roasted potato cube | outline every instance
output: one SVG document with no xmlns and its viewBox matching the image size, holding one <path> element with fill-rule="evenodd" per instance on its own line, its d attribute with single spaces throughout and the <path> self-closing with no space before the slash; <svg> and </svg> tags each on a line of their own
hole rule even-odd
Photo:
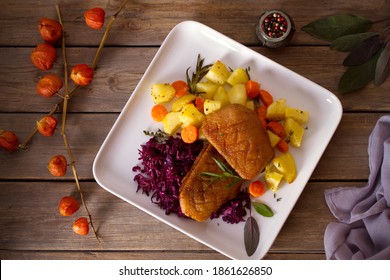
<svg viewBox="0 0 390 280">
<path fill-rule="evenodd" d="M 250 100 L 246 102 L 245 106 L 250 109 L 253 110 L 255 110 L 255 105 L 253 100 Z"/>
<path fill-rule="evenodd" d="M 190 103 L 183 106 L 183 107 L 179 114 L 179 118 L 181 122 L 183 127 L 190 125 L 193 125 L 199 128 L 205 117 L 205 115 L 197 109 L 194 105 L 195 104 Z"/>
<path fill-rule="evenodd" d="M 272 162 L 278 171 L 282 174 L 284 178 L 288 183 L 292 183 L 295 179 L 297 175 L 295 163 L 295 161 L 292 155 L 289 152 L 282 154 L 279 156 L 273 158 Z"/>
<path fill-rule="evenodd" d="M 154 103 L 159 104 L 157 103 L 162 103 L 171 101 L 174 98 L 175 94 L 175 90 L 170 84 L 166 83 L 164 84 L 153 84 L 151 90 L 152 100 L 153 98 Z"/>
<path fill-rule="evenodd" d="M 245 106 L 247 99 L 247 97 L 245 85 L 241 84 L 237 84 L 230 89 L 227 94 L 228 94 L 229 102 L 232 104 L 240 104 Z"/>
<path fill-rule="evenodd" d="M 221 101 L 217 100 L 212 100 L 206 99 L 204 103 L 204 111 L 205 115 L 207 115 L 215 111 L 219 110 L 222 106 L 222 105 Z"/>
<path fill-rule="evenodd" d="M 181 122 L 179 116 L 180 113 L 178 112 L 170 112 L 164 117 L 163 122 L 163 126 L 164 130 L 167 134 L 172 135 L 180 128 L 182 123 Z"/>
<path fill-rule="evenodd" d="M 211 82 L 198 82 L 196 85 L 196 89 L 197 93 L 201 93 L 202 98 L 205 99 L 213 99 L 213 97 L 219 85 L 216 84 Z"/>
<path fill-rule="evenodd" d="M 224 87 L 225 86 L 218 86 L 218 87 L 214 95 L 213 99 L 221 102 L 221 106 L 223 107 L 229 104 L 230 104 L 228 96 L 226 91 Z"/>
<path fill-rule="evenodd" d="M 286 107 L 285 114 L 285 118 L 291 118 L 293 119 L 300 124 L 303 124 L 307 122 L 309 118 L 309 114 L 308 111 L 303 110 L 287 106 Z"/>
<path fill-rule="evenodd" d="M 180 112 L 184 105 L 185 105 L 190 103 L 196 99 L 196 96 L 192 94 L 187 94 L 179 98 L 172 103 L 172 106 L 171 111 L 176 112 Z"/>
<path fill-rule="evenodd" d="M 226 81 L 230 75 L 230 71 L 229 70 L 224 63 L 218 60 L 211 66 L 208 72 L 205 76 L 206 79 L 211 82 L 215 83 L 219 85 L 223 85 Z"/>
<path fill-rule="evenodd" d="M 280 137 L 271 131 L 269 130 L 267 130 L 267 133 L 269 137 L 270 141 L 272 147 L 274 147 L 278 144 L 281 139 Z"/>
<path fill-rule="evenodd" d="M 305 131 L 303 127 L 297 122 L 294 119 L 290 118 L 286 118 L 284 126 L 284 128 L 286 135 L 289 140 L 291 145 L 295 147 L 300 147 L 304 134 Z"/>
<path fill-rule="evenodd" d="M 231 85 L 233 86 L 239 84 L 244 84 L 249 80 L 247 72 L 242 68 L 236 68 L 230 75 L 227 80 L 226 82 Z"/>
<path fill-rule="evenodd" d="M 266 171 L 264 177 L 265 180 L 268 187 L 271 191 L 275 193 L 278 189 L 281 182 L 283 178 L 283 175 L 277 172 L 273 171 Z"/>
<path fill-rule="evenodd" d="M 278 99 L 270 104 L 267 109 L 266 117 L 268 120 L 279 121 L 284 119 L 285 117 L 286 104 L 286 100 L 284 99 Z"/>
</svg>

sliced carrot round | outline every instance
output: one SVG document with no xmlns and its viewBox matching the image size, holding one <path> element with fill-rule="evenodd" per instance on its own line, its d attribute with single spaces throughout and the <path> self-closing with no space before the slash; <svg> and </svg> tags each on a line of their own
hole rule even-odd
<svg viewBox="0 0 390 280">
<path fill-rule="evenodd" d="M 175 90 L 175 95 L 176 97 L 180 97 L 185 95 L 189 93 L 189 88 L 186 82 L 182 80 L 177 80 L 171 84 L 172 86 Z"/>
<path fill-rule="evenodd" d="M 257 108 L 256 112 L 258 116 L 260 119 L 264 119 L 266 118 L 267 108 L 265 105 L 261 105 Z"/>
<path fill-rule="evenodd" d="M 250 195 L 252 195 L 254 197 L 258 197 L 262 195 L 266 192 L 266 188 L 263 182 L 258 180 L 251 182 L 248 189 Z"/>
<path fill-rule="evenodd" d="M 279 151 L 283 153 L 287 153 L 289 149 L 288 143 L 283 139 L 279 141 L 276 146 Z"/>
<path fill-rule="evenodd" d="M 268 91 L 264 90 L 260 90 L 259 94 L 260 98 L 264 105 L 268 107 L 273 101 L 273 97 Z"/>
<path fill-rule="evenodd" d="M 253 99 L 257 97 L 259 95 L 260 91 L 260 84 L 257 82 L 252 80 L 248 80 L 245 85 L 246 89 L 247 96 L 251 99 Z"/>
<path fill-rule="evenodd" d="M 153 119 L 154 120 L 158 122 L 159 122 L 163 121 L 164 117 L 168 114 L 168 110 L 166 109 L 164 105 L 160 104 L 157 104 L 153 106 L 151 110 L 151 115 Z"/>
<path fill-rule="evenodd" d="M 199 136 L 199 132 L 197 127 L 193 125 L 189 125 L 185 127 L 184 127 L 181 132 L 181 136 L 182 140 L 186 143 L 191 143 L 195 142 L 198 138 Z"/>
<path fill-rule="evenodd" d="M 258 117 L 262 124 L 264 128 L 267 128 L 267 122 L 266 118 L 267 108 L 265 105 L 262 105 L 258 107 L 256 111 Z"/>
<path fill-rule="evenodd" d="M 274 121 L 272 121 L 267 124 L 267 128 L 277 135 L 281 138 L 285 138 L 286 136 L 285 132 L 284 127 L 280 122 Z"/>
<path fill-rule="evenodd" d="M 195 106 L 199 111 L 203 113 L 204 111 L 204 99 L 202 98 L 203 97 L 197 96 L 195 100 Z"/>
</svg>

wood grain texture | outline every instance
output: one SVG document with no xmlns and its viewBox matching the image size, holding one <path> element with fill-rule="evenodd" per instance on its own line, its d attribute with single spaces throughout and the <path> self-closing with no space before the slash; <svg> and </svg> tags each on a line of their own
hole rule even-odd
<svg viewBox="0 0 390 280">
<path fill-rule="evenodd" d="M 220 254 L 214 251 L 207 250 L 203 251 L 200 250 L 196 251 L 125 251 L 118 252 L 100 251 L 75 251 L 71 252 L 67 251 L 64 252 L 60 251 L 10 251 L 4 250 L 0 252 L 0 258 L 3 260 L 179 260 L 229 260 L 226 256 Z M 297 253 L 270 253 L 265 256 L 263 260 L 325 260 L 325 256 L 324 253 L 310 253 L 301 252 Z"/>
<path fill-rule="evenodd" d="M 69 112 L 120 112 L 134 90 L 159 48 L 117 48 L 111 47 L 103 50 L 99 65 L 92 84 L 84 88 L 79 89 L 70 102 Z M 338 82 L 345 69 L 341 64 L 346 54 L 334 51 L 326 47 L 304 47 L 287 47 L 281 50 L 272 50 L 260 47 L 252 47 L 252 49 L 333 92 L 341 101 L 345 112 L 358 111 L 381 112 L 390 110 L 390 80 L 377 87 L 371 84 L 362 90 L 349 94 L 337 94 L 337 88 Z M 39 70 L 32 65 L 29 58 L 32 48 L 2 48 L 0 55 L 0 83 L 1 87 L 0 104 L 0 112 L 38 112 L 47 113 L 55 104 L 61 100 L 61 96 L 55 96 L 50 99 L 42 98 L 36 91 L 36 85 L 40 78 L 47 73 Z M 69 66 L 78 63 L 91 63 L 96 52 L 97 48 L 69 48 L 67 52 Z M 59 50 L 56 65 L 49 72 L 63 76 L 62 63 Z M 185 71 L 188 66 L 183 64 L 183 75 L 177 79 L 185 79 Z M 208 54 L 203 54 L 206 58 Z"/>
<path fill-rule="evenodd" d="M 301 27 L 318 18 L 340 13 L 352 13 L 369 18 L 373 21 L 387 18 L 390 4 L 385 0 L 357 2 L 356 1 L 330 0 L 322 1 L 320 5 L 315 5 L 309 0 L 294 0 L 290 1 L 280 0 L 268 1 L 246 0 L 244 4 L 239 5 L 236 0 L 200 0 L 196 1 L 178 0 L 174 1 L 160 0 L 145 0 L 141 1 L 130 1 L 116 22 L 107 43 L 111 45 L 132 46 L 159 46 L 171 29 L 177 24 L 186 20 L 193 20 L 203 23 L 243 44 L 252 45 L 260 45 L 255 33 L 255 26 L 260 16 L 265 10 L 276 9 L 284 10 L 293 18 L 296 29 L 296 33 L 292 42 L 293 45 L 316 45 L 329 43 L 314 38 L 301 31 Z M 37 33 L 37 24 L 42 16 L 56 19 L 55 4 L 59 3 L 65 27 L 67 31 L 69 45 L 84 46 L 98 45 L 104 30 L 91 30 L 84 23 L 83 13 L 93 5 L 105 8 L 107 18 L 113 14 L 122 1 L 118 0 L 107 1 L 103 0 L 85 1 L 66 0 L 58 1 L 53 0 L 47 1 L 39 0 L 35 1 L 9 0 L 2 0 L 4 9 L 0 10 L 1 27 L 0 34 L 0 46 L 33 46 L 41 41 Z M 30 14 L 32 5 L 34 6 L 34 14 Z M 378 25 L 378 29 L 384 25 Z"/>
<path fill-rule="evenodd" d="M 344 115 L 339 127 L 336 131 L 312 176 L 311 180 L 366 180 L 369 174 L 368 165 L 368 138 L 376 122 L 382 114 L 349 113 Z M 59 131 L 52 137 L 44 137 L 39 134 L 35 136 L 28 151 L 22 151 L 12 154 L 0 152 L 0 179 L 7 180 L 36 180 L 43 179 L 48 180 L 53 179 L 46 167 L 50 158 L 57 154 L 66 153 L 62 137 Z M 68 120 L 68 138 L 74 150 L 79 176 L 83 180 L 93 180 L 92 165 L 96 154 L 119 114 L 91 113 L 89 114 L 70 114 Z M 0 127 L 13 130 L 23 139 L 27 137 L 36 122 L 42 116 L 38 114 L 0 114 Z M 70 171 L 63 179 L 67 180 L 72 179 L 72 175 Z M 17 168 L 8 168 L 11 166 L 17 166 Z"/>
<path fill-rule="evenodd" d="M 74 183 L 68 182 L 32 182 L 28 184 L 21 182 L 1 182 L 0 187 L 0 223 L 2 227 L 0 234 L 0 247 L 11 254 L 12 250 L 23 251 L 95 251 L 160 251 L 173 250 L 186 252 L 195 250 L 208 251 L 207 247 L 150 216 L 142 211 L 110 194 L 92 182 L 82 182 L 82 188 L 102 242 L 98 243 L 91 234 L 87 238 L 71 234 L 71 223 L 77 217 L 60 217 L 57 209 L 59 200 L 64 196 L 72 194 L 76 191 Z M 352 186 L 361 187 L 365 183 L 309 183 L 297 203 L 270 250 L 271 254 L 285 254 L 289 252 L 323 254 L 323 234 L 328 223 L 335 220 L 324 203 L 324 190 L 330 188 L 341 186 Z M 83 210 L 77 215 L 83 215 Z"/>
<path fill-rule="evenodd" d="M 347 54 L 329 49 L 329 42 L 313 38 L 301 30 L 302 26 L 321 17 L 337 14 L 357 14 L 376 21 L 389 17 L 390 4 L 388 0 L 347 1 L 343 0 L 325 0 L 315 6 L 311 0 L 248 0 L 244 1 L 228 0 L 182 0 L 172 1 L 137 0 L 129 2 L 114 24 L 91 85 L 80 89 L 70 101 L 67 125 L 67 133 L 75 158 L 82 189 L 102 242 L 98 243 L 91 234 L 85 237 L 73 234 L 71 224 L 76 217 L 59 217 L 58 202 L 63 196 L 77 193 L 71 171 L 63 178 L 53 178 L 47 170 L 47 163 L 53 155 L 66 153 L 60 131 L 50 138 L 35 135 L 29 150 L 10 153 L 0 150 L 0 259 L 112 259 L 116 260 L 133 259 L 227 259 L 225 256 L 196 241 L 104 190 L 94 180 L 92 166 L 96 153 L 167 35 L 174 26 L 185 20 L 195 20 L 207 25 L 322 86 L 336 94 L 343 106 L 343 116 L 341 122 L 298 201 L 268 253 L 263 259 L 325 259 L 323 236 L 327 225 L 335 220 L 325 203 L 324 194 L 325 189 L 345 186 L 362 187 L 366 184 L 369 173 L 367 148 L 369 135 L 380 117 L 390 113 L 390 79 L 377 88 L 371 84 L 357 92 L 343 95 L 337 93 L 338 82 L 345 69 L 341 64 Z M 37 30 L 40 17 L 56 18 L 55 4 L 59 4 L 66 32 L 68 62 L 70 66 L 79 63 L 91 64 L 104 30 L 93 30 L 84 25 L 83 12 L 90 8 L 100 6 L 106 10 L 107 21 L 123 0 L 101 0 L 87 1 L 65 0 L 3 0 L 0 12 L 0 129 L 13 130 L 23 141 L 33 128 L 36 121 L 49 112 L 62 97 L 58 96 L 45 100 L 36 93 L 36 83 L 46 72 L 39 71 L 31 64 L 29 56 L 33 48 L 42 40 Z M 261 13 L 268 9 L 282 9 L 290 15 L 295 22 L 296 32 L 290 45 L 281 49 L 273 50 L 262 47 L 255 35 L 255 25 Z M 63 75 L 63 62 L 57 45 L 58 58 L 51 72 Z M 384 22 L 371 27 L 375 31 L 383 31 Z M 183 79 L 188 65 L 183 65 Z M 83 208 L 78 215 L 85 215 Z"/>
</svg>

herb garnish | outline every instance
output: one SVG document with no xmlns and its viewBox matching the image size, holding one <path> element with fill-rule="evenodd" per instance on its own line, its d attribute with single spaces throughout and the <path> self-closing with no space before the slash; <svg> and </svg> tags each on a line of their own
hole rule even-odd
<svg viewBox="0 0 390 280">
<path fill-rule="evenodd" d="M 252 206 L 253 206 L 257 213 L 265 217 L 272 217 L 274 214 L 271 208 L 268 206 L 262 203 L 258 202 L 252 202 Z"/>
<path fill-rule="evenodd" d="M 207 178 L 210 180 L 209 186 L 216 182 L 218 180 L 225 180 L 229 179 L 230 180 L 234 180 L 225 188 L 230 188 L 238 183 L 243 180 L 240 176 L 237 175 L 231 170 L 222 162 L 218 161 L 216 158 L 212 157 L 212 158 L 221 170 L 223 172 L 221 173 L 203 172 L 199 174 L 201 175 L 199 176 Z"/>
<path fill-rule="evenodd" d="M 165 143 L 168 139 L 170 136 L 166 133 L 160 129 L 159 129 L 155 132 L 153 132 L 144 130 L 143 133 L 147 136 L 149 136 L 155 138 L 158 143 Z"/>
<path fill-rule="evenodd" d="M 260 229 L 258 224 L 254 218 L 253 219 L 252 214 L 250 211 L 250 215 L 249 217 L 246 221 L 244 228 L 244 241 L 246 252 L 248 256 L 252 256 L 255 252 L 257 249 L 259 243 L 260 235 Z M 268 206 L 262 203 L 258 202 L 253 202 L 251 203 L 257 213 L 265 217 L 272 217 L 274 214 L 271 208 Z"/>
<path fill-rule="evenodd" d="M 190 77 L 188 72 L 191 67 L 187 68 L 186 72 L 187 82 L 187 83 L 189 87 L 189 92 L 193 94 L 199 94 L 196 88 L 196 84 L 202 80 L 202 79 L 207 73 L 209 69 L 212 65 L 210 64 L 203 66 L 204 61 L 204 57 L 202 60 L 200 54 L 198 54 L 196 67 L 196 71 L 192 73 L 192 76 Z"/>
<path fill-rule="evenodd" d="M 250 66 L 249 66 L 246 68 L 245 69 L 246 75 L 247 73 L 248 80 L 251 80 L 250 73 Z"/>
<path fill-rule="evenodd" d="M 390 74 L 390 25 L 387 25 L 382 33 L 374 32 L 367 32 L 373 24 L 388 21 L 390 17 L 374 22 L 364 17 L 348 14 L 341 14 L 339 15 L 334 15 L 316 20 L 302 27 L 302 30 L 318 38 L 326 40 L 331 42 L 330 47 L 338 51 L 350 52 L 343 62 L 343 65 L 347 67 L 346 71 L 339 80 L 338 91 L 341 93 L 347 93 L 355 91 L 364 87 L 372 81 L 377 86 L 383 83 Z"/>
<path fill-rule="evenodd" d="M 258 224 L 255 219 L 251 216 L 247 219 L 247 220 L 244 227 L 244 242 L 246 251 L 248 256 L 252 256 L 255 252 L 257 249 L 259 243 L 260 235 L 260 230 Z"/>
</svg>

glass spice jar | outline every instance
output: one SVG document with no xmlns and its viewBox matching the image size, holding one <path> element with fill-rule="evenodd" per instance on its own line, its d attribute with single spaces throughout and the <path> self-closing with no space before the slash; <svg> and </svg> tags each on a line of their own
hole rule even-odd
<svg viewBox="0 0 390 280">
<path fill-rule="evenodd" d="M 282 47 L 288 44 L 292 38 L 295 31 L 295 29 L 293 21 L 288 14 L 282 11 L 278 10 L 270 10 L 264 12 L 260 17 L 259 21 L 256 26 L 256 34 L 258 38 L 264 46 L 271 48 L 277 48 Z"/>
</svg>

